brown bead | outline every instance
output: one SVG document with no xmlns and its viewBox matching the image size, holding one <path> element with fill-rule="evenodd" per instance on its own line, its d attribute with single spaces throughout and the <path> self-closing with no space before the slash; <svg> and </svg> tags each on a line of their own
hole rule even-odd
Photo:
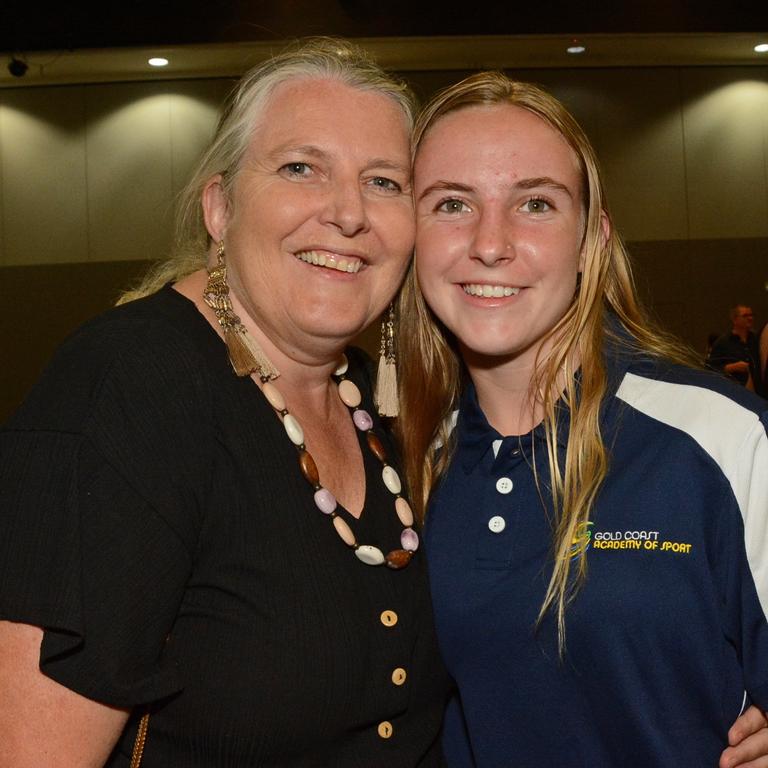
<svg viewBox="0 0 768 768">
<path fill-rule="evenodd" d="M 382 462 L 386 461 L 386 452 L 381 442 L 375 433 L 369 431 L 366 436 L 367 438 L 368 444 L 371 450 L 377 457 Z"/>
<path fill-rule="evenodd" d="M 305 478 L 313 487 L 319 485 L 319 471 L 313 458 L 309 452 L 305 450 L 299 452 L 299 462 L 302 473 Z"/>
<path fill-rule="evenodd" d="M 414 553 L 401 549 L 397 549 L 389 552 L 386 556 L 386 564 L 389 568 L 397 570 L 397 569 L 401 569 L 408 565 Z"/>
</svg>

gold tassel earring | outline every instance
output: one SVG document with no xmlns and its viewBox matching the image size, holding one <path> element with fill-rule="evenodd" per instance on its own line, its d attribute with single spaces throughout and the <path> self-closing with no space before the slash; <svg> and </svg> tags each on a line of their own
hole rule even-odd
<svg viewBox="0 0 768 768">
<path fill-rule="evenodd" d="M 395 316 L 394 303 L 390 303 L 386 317 L 382 320 L 381 331 L 380 353 L 375 392 L 375 399 L 379 414 L 383 416 L 394 417 L 399 414 L 399 406 L 395 349 L 394 342 L 394 326 Z"/>
<path fill-rule="evenodd" d="M 248 376 L 256 372 L 263 381 L 275 379 L 280 375 L 264 352 L 242 323 L 238 315 L 234 312 L 229 293 L 229 287 L 227 281 L 227 270 L 224 260 L 224 246 L 223 240 L 218 243 L 216 266 L 208 270 L 208 279 L 203 295 L 204 302 L 213 310 L 222 329 L 230 361 L 237 376 Z"/>
</svg>

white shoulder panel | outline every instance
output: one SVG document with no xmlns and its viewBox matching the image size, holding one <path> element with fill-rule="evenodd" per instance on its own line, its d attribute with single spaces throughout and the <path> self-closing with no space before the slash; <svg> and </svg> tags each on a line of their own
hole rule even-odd
<svg viewBox="0 0 768 768">
<path fill-rule="evenodd" d="M 768 617 L 768 436 L 758 416 L 723 395 L 701 387 L 654 380 L 627 373 L 617 392 L 617 397 L 644 414 L 688 434 L 718 465 L 730 484 L 744 520 L 746 549 L 750 568 L 757 587 L 763 611 Z"/>
</svg>

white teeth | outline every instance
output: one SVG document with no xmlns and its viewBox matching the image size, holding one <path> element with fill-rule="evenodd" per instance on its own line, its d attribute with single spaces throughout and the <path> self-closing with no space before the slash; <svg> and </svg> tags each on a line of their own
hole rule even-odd
<svg viewBox="0 0 768 768">
<path fill-rule="evenodd" d="M 479 296 L 486 298 L 492 297 L 496 298 L 513 296 L 519 294 L 520 288 L 514 287 L 486 284 L 463 284 L 463 289 L 468 295 Z"/>
<path fill-rule="evenodd" d="M 333 255 L 328 255 L 324 252 L 308 251 L 302 251 L 295 254 L 297 258 L 306 263 L 348 273 L 356 273 L 360 270 L 362 263 L 360 260 L 354 257 L 337 257 Z"/>
</svg>

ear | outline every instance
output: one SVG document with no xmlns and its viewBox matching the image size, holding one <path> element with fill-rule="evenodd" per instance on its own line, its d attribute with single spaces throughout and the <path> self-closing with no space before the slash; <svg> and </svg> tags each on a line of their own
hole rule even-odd
<svg viewBox="0 0 768 768">
<path fill-rule="evenodd" d="M 601 210 L 600 217 L 600 246 L 601 250 L 605 248 L 610 238 L 612 226 L 609 218 L 607 214 L 604 210 Z M 585 264 L 586 237 L 585 236 L 580 253 L 578 270 L 579 274 L 583 271 Z"/>
<path fill-rule="evenodd" d="M 205 226 L 212 240 L 217 243 L 223 240 L 229 213 L 228 200 L 223 185 L 223 178 L 220 173 L 210 179 L 205 185 L 202 192 L 202 204 Z"/>
</svg>

